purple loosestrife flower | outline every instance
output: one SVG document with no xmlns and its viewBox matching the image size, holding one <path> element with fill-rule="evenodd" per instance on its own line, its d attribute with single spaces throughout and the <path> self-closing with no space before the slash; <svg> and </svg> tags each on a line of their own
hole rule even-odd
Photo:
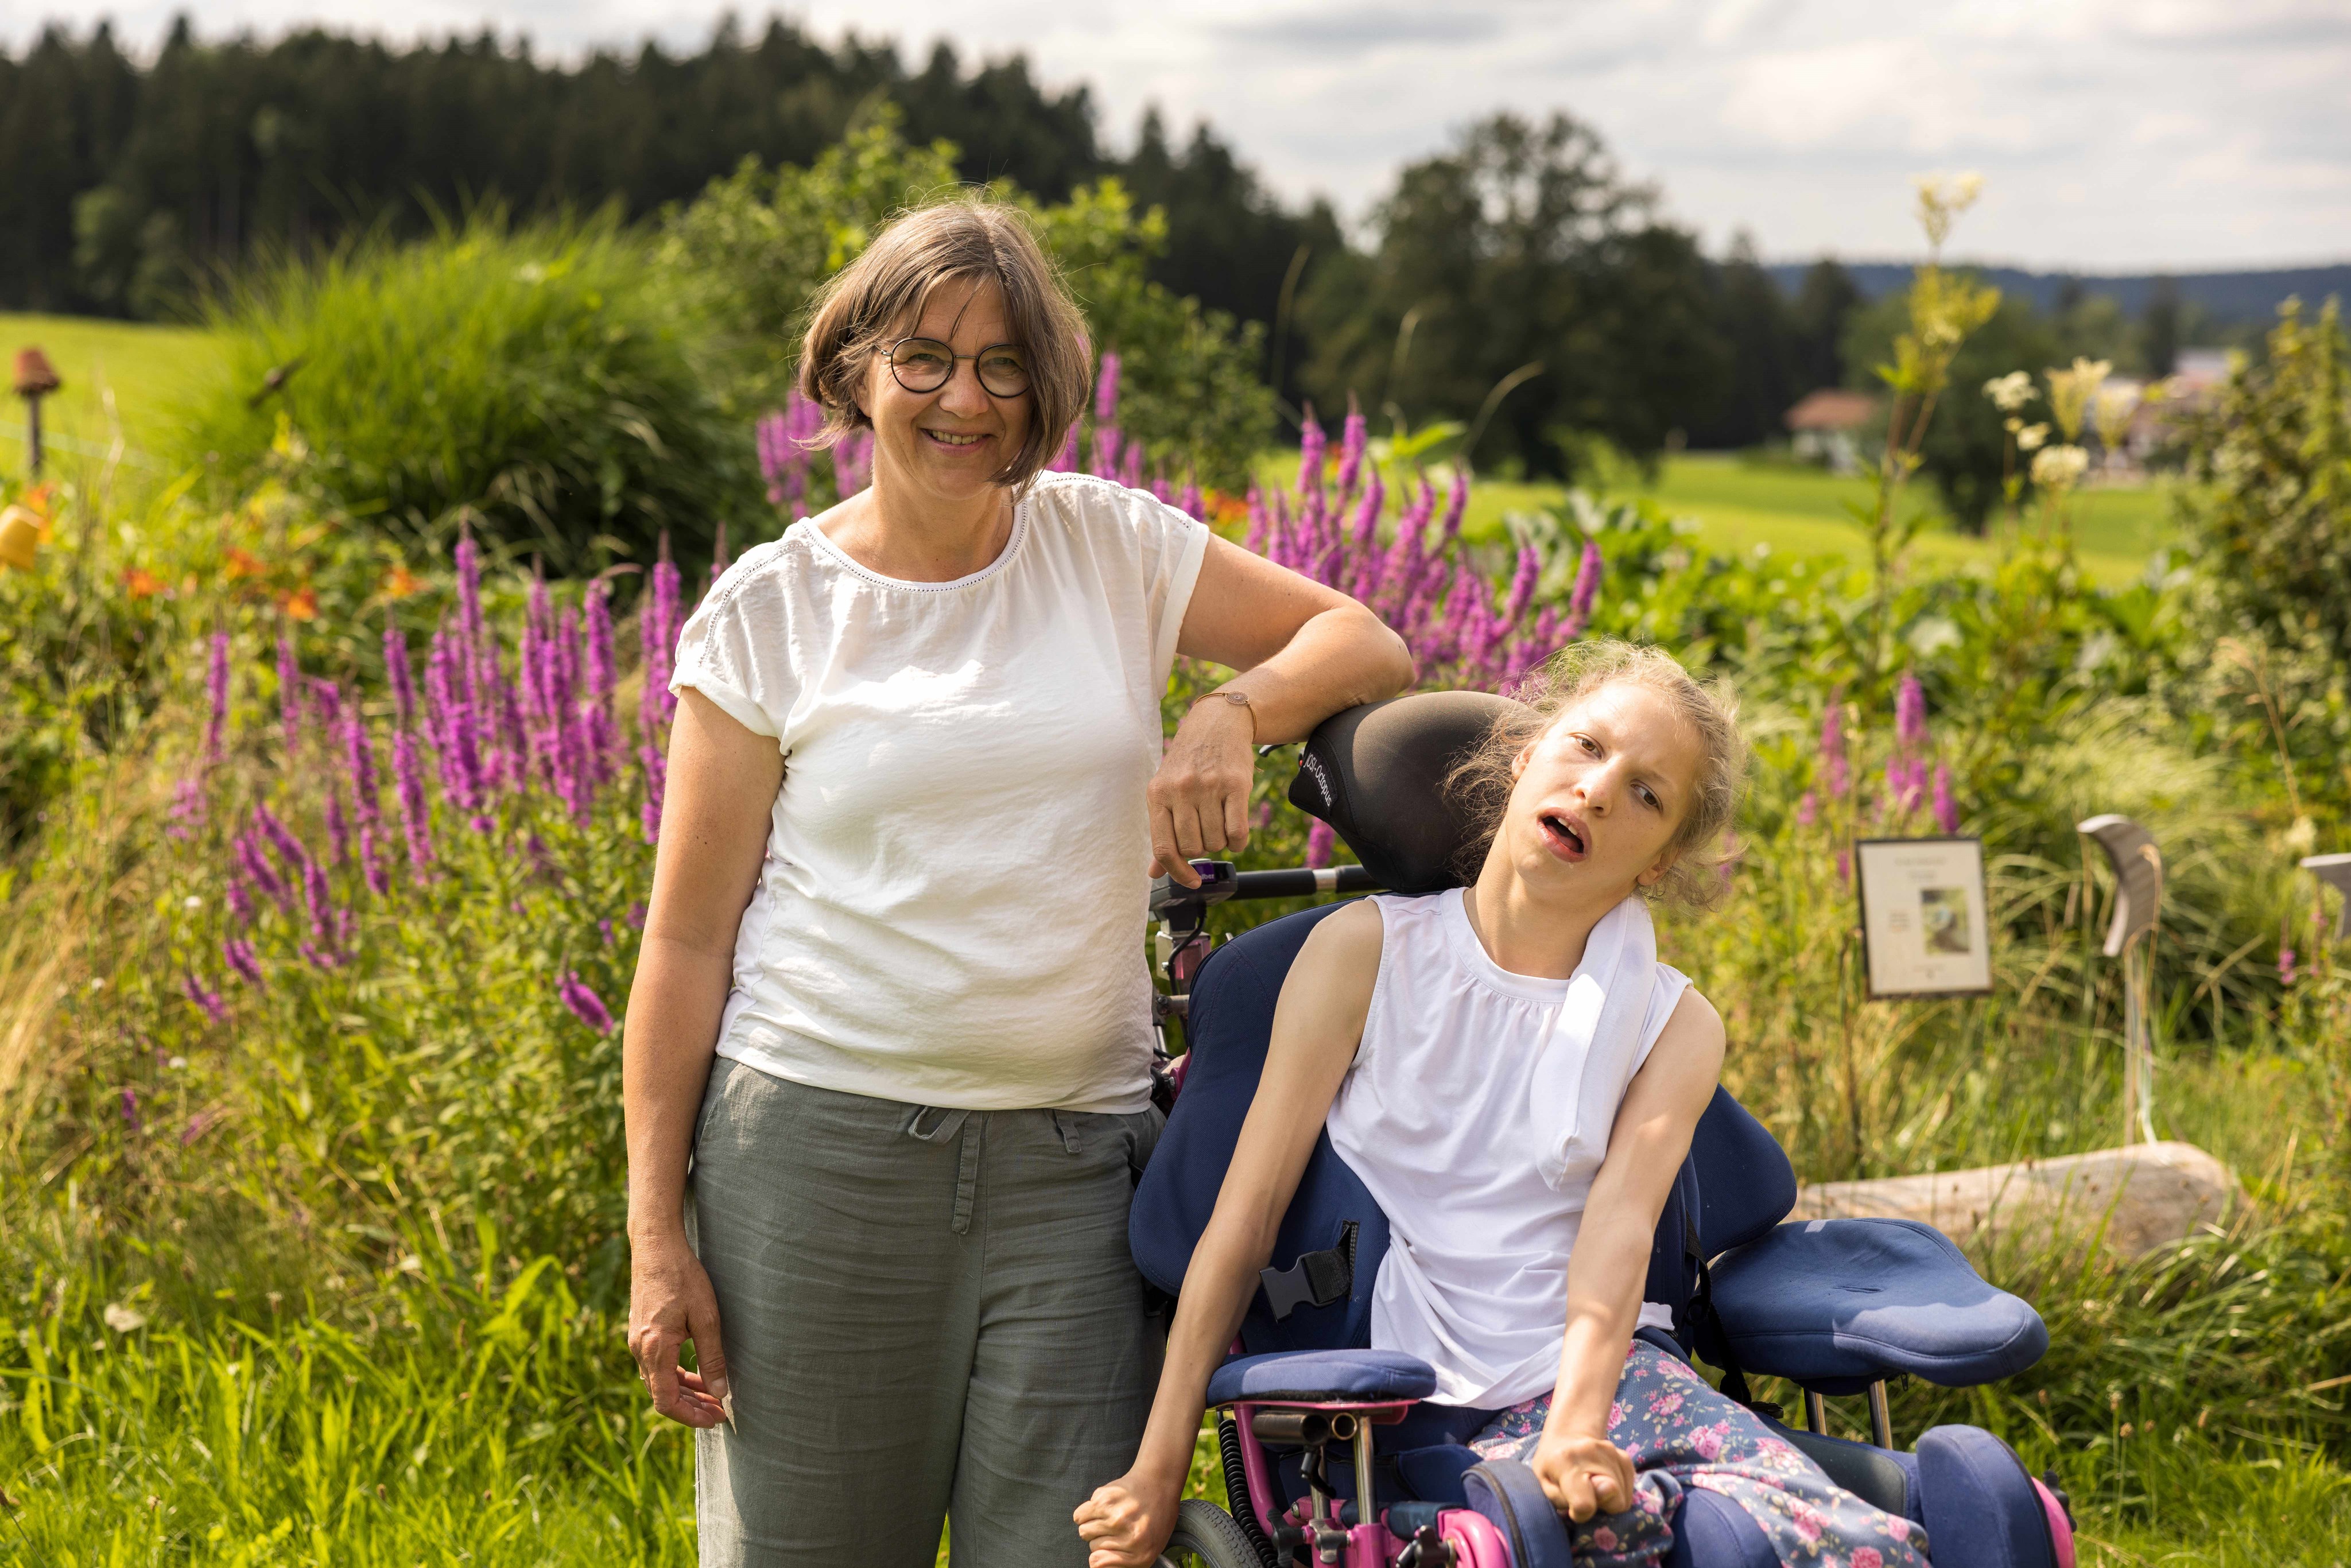
<svg viewBox="0 0 2351 1568">
<path fill-rule="evenodd" d="M 574 972 L 568 972 L 559 987 L 559 998 L 581 1022 L 597 1033 L 607 1033 L 614 1027 L 614 1021 L 609 1010 L 592 989 Z"/>
<path fill-rule="evenodd" d="M 1097 424 L 1109 425 L 1116 420 L 1119 404 L 1122 375 L 1122 359 L 1116 352 L 1105 351 L 1102 356 L 1096 382 L 1094 412 Z"/>
<path fill-rule="evenodd" d="M 589 751 L 595 781 L 600 785 L 610 783 L 614 775 L 617 736 L 613 716 L 613 697 L 617 683 L 613 634 L 608 591 L 601 581 L 591 583 L 586 596 L 584 620 L 586 641 L 585 664 Z"/>
<path fill-rule="evenodd" d="M 207 989 L 191 971 L 183 974 L 183 991 L 189 1000 L 205 1013 L 210 1019 L 216 1024 L 226 1022 L 229 1016 L 227 1008 L 222 997 L 216 992 Z"/>
<path fill-rule="evenodd" d="M 378 897 L 386 894 L 390 885 L 382 862 L 380 838 L 381 821 L 378 778 L 372 743 L 360 709 L 355 703 L 344 724 L 344 741 L 358 831 L 360 865 L 365 884 Z"/>
<path fill-rule="evenodd" d="M 1204 497 L 1196 478 L 1187 478 L 1176 503 L 1179 509 L 1196 520 L 1207 521 Z"/>
<path fill-rule="evenodd" d="M 1571 591 L 1568 616 L 1563 627 L 1564 635 L 1570 640 L 1581 637 L 1590 622 L 1604 570 L 1603 557 L 1595 541 L 1587 538 L 1583 543 L 1574 580 Z"/>
<path fill-rule="evenodd" d="M 1144 447 L 1139 440 L 1128 443 L 1122 463 L 1119 477 L 1121 483 L 1129 488 L 1143 488 L 1144 482 Z"/>
<path fill-rule="evenodd" d="M 472 689 L 473 662 L 486 640 L 480 593 L 480 563 L 478 549 L 468 531 L 461 535 L 455 554 L 458 591 L 458 614 L 457 637 L 465 657 L 462 670 L 466 684 L 462 695 L 469 703 L 475 695 Z"/>
<path fill-rule="evenodd" d="M 1335 486 L 1338 495 L 1343 498 L 1353 495 L 1358 480 L 1368 438 L 1367 421 L 1351 394 L 1348 413 L 1343 422 Z"/>
<path fill-rule="evenodd" d="M 1814 826 L 1818 819 L 1819 802 L 1815 792 L 1807 789 L 1800 798 L 1795 813 L 1796 825 L 1801 829 L 1808 830 Z"/>
<path fill-rule="evenodd" d="M 417 752 L 415 737 L 411 729 L 402 726 L 393 731 L 392 750 L 395 795 L 401 808 L 403 833 L 413 868 L 420 872 L 434 863 L 434 856 L 422 763 Z"/>
<path fill-rule="evenodd" d="M 674 671 L 674 659 L 682 626 L 682 580 L 674 562 L 668 559 L 665 546 L 653 573 L 651 643 L 647 651 L 644 716 L 648 737 L 653 726 L 668 724 L 673 716 L 677 698 L 668 686 Z"/>
<path fill-rule="evenodd" d="M 2282 946 L 2279 952 L 2277 967 L 2281 985 L 2289 988 L 2295 984 L 2298 978 L 2295 951 L 2291 946 Z"/>
<path fill-rule="evenodd" d="M 327 789 L 324 817 L 329 842 L 331 858 L 336 865 L 348 865 L 351 859 L 350 827 L 342 805 L 341 791 L 330 782 Z"/>
<path fill-rule="evenodd" d="M 415 721 L 416 695 L 404 634 L 394 625 L 387 624 L 383 636 L 383 653 L 388 685 L 394 698 L 396 725 L 402 729 L 412 727 Z"/>
<path fill-rule="evenodd" d="M 1301 434 L 1301 464 L 1297 489 L 1301 498 L 1321 493 L 1327 450 L 1327 436 L 1314 416 L 1311 402 L 1305 409 L 1305 418 Z"/>
<path fill-rule="evenodd" d="M 1520 549 L 1504 614 L 1504 624 L 1514 629 L 1520 624 L 1531 602 L 1541 575 L 1541 564 L 1540 555 L 1531 545 L 1523 545 Z"/>
<path fill-rule="evenodd" d="M 840 497 L 845 499 L 867 487 L 871 478 L 873 437 L 870 432 L 852 431 L 842 436 L 832 448 L 836 486 Z"/>
<path fill-rule="evenodd" d="M 206 768 L 217 767 L 225 760 L 225 730 L 229 706 L 231 642 L 227 631 L 216 630 L 210 639 L 207 676 L 209 712 L 203 760 Z"/>
<path fill-rule="evenodd" d="M 1934 770 L 1932 796 L 1933 812 L 1939 831 L 1947 835 L 1956 834 L 1959 828 L 1959 812 L 1953 794 L 1950 771 L 1948 764 L 1938 763 Z"/>
<path fill-rule="evenodd" d="M 223 940 L 223 956 L 228 967 L 256 991 L 264 989 L 265 986 L 255 948 L 250 941 L 242 938 L 231 937 Z"/>
<path fill-rule="evenodd" d="M 1914 672 L 1906 671 L 1898 686 L 1896 705 L 1896 737 L 1898 745 L 1907 748 L 1915 748 L 1924 746 L 1928 738 L 1926 706 L 1922 689 Z"/>
<path fill-rule="evenodd" d="M 1335 833 L 1328 824 L 1317 820 L 1310 826 L 1305 857 L 1308 866 L 1317 869 L 1327 867 L 1332 860 L 1336 842 Z"/>
<path fill-rule="evenodd" d="M 1096 476 L 1115 479 L 1118 476 L 1120 460 L 1123 440 L 1123 433 L 1114 425 L 1102 424 L 1095 427 L 1092 435 L 1092 456 L 1091 472 Z"/>
<path fill-rule="evenodd" d="M 1050 466 L 1057 472 L 1077 472 L 1079 467 L 1081 437 L 1078 424 L 1074 420 L 1068 430 L 1061 450 Z"/>
<path fill-rule="evenodd" d="M 252 830 L 235 839 L 233 848 L 235 868 L 275 903 L 290 909 L 290 894 L 287 885 L 261 851 Z"/>
<path fill-rule="evenodd" d="M 1831 800 L 1844 800 L 1850 788 L 1850 768 L 1844 736 L 1842 695 L 1843 687 L 1833 688 L 1825 707 L 1820 742 L 1823 780 Z"/>
<path fill-rule="evenodd" d="M 232 858 L 225 884 L 225 901 L 235 923 L 240 929 L 251 924 L 255 912 L 246 872 L 236 860 Z"/>
<path fill-rule="evenodd" d="M 141 1114 L 139 1096 L 133 1088 L 126 1086 L 120 1091 L 120 1106 L 121 1117 L 129 1131 L 134 1134 L 143 1131 L 143 1122 Z"/>
<path fill-rule="evenodd" d="M 191 1146 L 218 1118 L 216 1113 L 206 1109 L 193 1116 L 179 1140 L 183 1147 Z"/>
</svg>

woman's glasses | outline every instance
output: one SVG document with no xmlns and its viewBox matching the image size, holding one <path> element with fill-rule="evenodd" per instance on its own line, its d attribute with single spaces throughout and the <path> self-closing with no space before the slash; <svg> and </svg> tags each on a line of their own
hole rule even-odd
<svg viewBox="0 0 2351 1568">
<path fill-rule="evenodd" d="M 893 377 L 908 392 L 925 394 L 939 391 L 952 378 L 956 363 L 962 359 L 973 361 L 981 387 L 991 395 L 1001 399 L 1019 396 L 1029 389 L 1030 378 L 1020 349 L 1009 342 L 987 347 L 972 355 L 956 355 L 948 344 L 926 338 L 908 337 L 890 345 L 887 351 Z"/>
</svg>

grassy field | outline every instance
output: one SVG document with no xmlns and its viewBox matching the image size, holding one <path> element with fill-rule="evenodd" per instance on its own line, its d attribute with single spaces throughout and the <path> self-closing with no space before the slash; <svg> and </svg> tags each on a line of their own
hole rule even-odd
<svg viewBox="0 0 2351 1568">
<path fill-rule="evenodd" d="M 42 348 L 62 380 L 64 387 L 43 404 L 44 432 L 50 449 L 62 456 L 103 456 L 120 428 L 129 465 L 139 465 L 169 418 L 179 396 L 216 364 L 218 349 L 205 330 L 67 317 L 0 314 L 0 351 L 10 362 L 24 347 Z M 13 402 L 0 415 L 0 474 L 21 475 L 26 458 L 22 404 Z"/>
</svg>

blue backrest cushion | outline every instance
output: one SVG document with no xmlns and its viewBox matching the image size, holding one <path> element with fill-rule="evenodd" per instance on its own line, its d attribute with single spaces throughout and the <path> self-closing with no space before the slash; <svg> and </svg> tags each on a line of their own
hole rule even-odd
<svg viewBox="0 0 2351 1568">
<path fill-rule="evenodd" d="M 1191 1058 L 1177 1103 L 1135 1195 L 1130 1218 L 1130 1249 L 1145 1279 L 1171 1293 L 1178 1291 L 1195 1246 L 1210 1216 L 1261 1072 L 1281 983 L 1311 930 L 1341 904 L 1295 913 L 1244 934 L 1215 951 L 1196 977 L 1186 1030 Z M 1353 1285 L 1348 1297 L 1327 1307 L 1301 1306 L 1278 1323 L 1267 1311 L 1261 1291 L 1253 1299 L 1240 1333 L 1248 1353 L 1368 1345 L 1371 1293 L 1388 1239 L 1388 1223 L 1363 1183 L 1336 1154 L 1325 1134 L 1319 1137 L 1278 1235 L 1271 1260 L 1275 1268 L 1289 1268 L 1301 1253 L 1338 1246 L 1351 1219 L 1358 1226 Z"/>
<path fill-rule="evenodd" d="M 1719 1085 L 1693 1136 L 1690 1163 L 1695 1168 L 1699 1198 L 1699 1229 L 1703 1249 L 1709 1259 L 1760 1238 L 1778 1225 L 1794 1207 L 1798 1187 L 1790 1160 L 1768 1130 L 1729 1092 Z"/>
</svg>

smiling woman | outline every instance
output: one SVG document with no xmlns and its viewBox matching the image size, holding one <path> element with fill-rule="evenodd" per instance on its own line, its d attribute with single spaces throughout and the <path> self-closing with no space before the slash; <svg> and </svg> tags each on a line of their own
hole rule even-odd
<svg viewBox="0 0 2351 1568">
<path fill-rule="evenodd" d="M 1403 643 L 1353 601 L 1238 549 L 1143 490 L 1044 468 L 1085 402 L 1090 353 L 1075 308 L 1017 209 L 961 197 L 901 216 L 820 295 L 802 350 L 800 387 L 827 414 L 820 442 L 872 431 L 872 484 L 738 560 L 683 630 L 663 832 L 623 1053 L 633 1254 L 631 1343 L 658 1410 L 699 1430 L 697 1513 L 705 1564 L 930 1564 L 948 1513 L 958 1563 L 1081 1563 L 1071 1509 L 1126 1463 L 1147 1408 L 1155 1351 L 1125 1236 L 1128 1198 L 1162 1125 L 1150 1096 L 1150 992 L 1139 941 L 1152 871 L 1195 882 L 1188 860 L 1245 843 L 1256 746 L 1304 737 L 1328 714 L 1398 690 L 1413 674 Z M 1159 701 L 1179 652 L 1242 672 L 1163 743 Z"/>
</svg>

